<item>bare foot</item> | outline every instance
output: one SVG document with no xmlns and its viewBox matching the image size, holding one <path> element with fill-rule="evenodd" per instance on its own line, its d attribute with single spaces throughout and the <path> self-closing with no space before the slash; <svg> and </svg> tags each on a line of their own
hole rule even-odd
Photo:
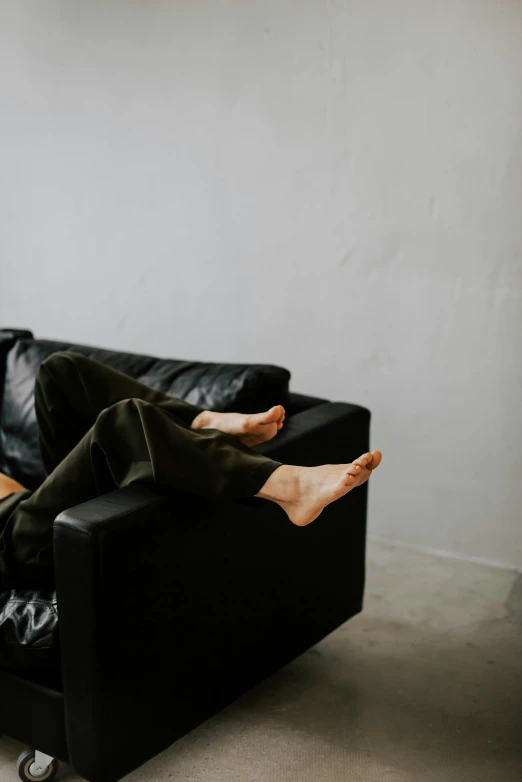
<svg viewBox="0 0 522 782">
<path fill-rule="evenodd" d="M 282 427 L 286 414 L 283 406 L 277 405 L 265 412 L 256 414 L 224 413 L 209 411 L 204 411 L 195 418 L 191 425 L 192 429 L 216 429 L 235 436 L 245 444 L 250 446 L 271 440 Z"/>
<path fill-rule="evenodd" d="M 350 464 L 323 465 L 315 467 L 303 467 L 288 465 L 283 465 L 275 470 L 256 496 L 274 501 L 283 508 L 292 522 L 298 526 L 305 526 L 317 518 L 326 506 L 366 482 L 375 468 L 379 466 L 383 456 L 380 451 L 374 451 L 363 455 Z"/>
</svg>

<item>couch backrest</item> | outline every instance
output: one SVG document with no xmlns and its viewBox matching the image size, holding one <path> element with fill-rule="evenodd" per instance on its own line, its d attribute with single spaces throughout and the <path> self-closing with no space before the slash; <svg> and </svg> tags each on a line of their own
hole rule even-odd
<svg viewBox="0 0 522 782">
<path fill-rule="evenodd" d="M 81 353 L 117 369 L 156 389 L 207 409 L 222 411 L 256 412 L 277 404 L 288 405 L 290 372 L 284 368 L 265 364 L 243 364 L 198 362 L 154 357 L 53 340 L 35 339 L 30 331 L 7 329 L 0 330 L 0 471 L 12 476 L 28 488 L 36 488 L 45 476 L 39 452 L 34 401 L 34 383 L 39 366 L 48 356 L 57 351 L 70 350 Z"/>
</svg>

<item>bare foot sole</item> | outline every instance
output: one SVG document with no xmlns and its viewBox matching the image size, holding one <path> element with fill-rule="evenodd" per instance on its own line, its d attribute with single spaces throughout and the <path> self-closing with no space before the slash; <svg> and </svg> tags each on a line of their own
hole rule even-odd
<svg viewBox="0 0 522 782">
<path fill-rule="evenodd" d="M 204 411 L 197 416 L 192 423 L 191 428 L 198 429 L 205 429 L 210 428 L 219 430 L 235 436 L 242 442 L 249 447 L 272 439 L 282 427 L 285 419 L 286 413 L 283 406 L 277 405 L 262 413 L 254 414 L 228 413 L 222 413 L 210 411 Z"/>
<path fill-rule="evenodd" d="M 256 496 L 272 500 L 283 508 L 292 522 L 298 526 L 308 525 L 318 517 L 327 505 L 342 497 L 350 491 L 366 482 L 375 468 L 379 466 L 383 456 L 380 451 L 364 454 L 353 462 L 348 464 L 323 465 L 316 467 L 301 467 L 289 465 L 283 465 L 275 470 Z"/>
</svg>

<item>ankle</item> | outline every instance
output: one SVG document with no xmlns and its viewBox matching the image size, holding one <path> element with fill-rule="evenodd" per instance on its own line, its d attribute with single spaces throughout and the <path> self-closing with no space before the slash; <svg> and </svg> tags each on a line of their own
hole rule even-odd
<svg viewBox="0 0 522 782">
<path fill-rule="evenodd" d="M 299 495 L 299 472 L 300 468 L 292 465 L 281 465 L 271 474 L 260 490 L 255 496 L 277 502 L 288 502 L 293 500 Z"/>
</svg>

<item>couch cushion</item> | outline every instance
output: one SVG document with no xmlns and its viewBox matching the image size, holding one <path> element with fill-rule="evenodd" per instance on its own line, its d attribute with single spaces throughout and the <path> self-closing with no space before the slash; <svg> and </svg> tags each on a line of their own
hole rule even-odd
<svg viewBox="0 0 522 782">
<path fill-rule="evenodd" d="M 0 421 L 0 471 L 7 473 L 32 490 L 39 485 L 45 476 L 39 452 L 34 404 L 34 383 L 39 366 L 48 356 L 57 351 L 70 350 L 83 354 L 117 369 L 156 389 L 207 409 L 219 411 L 257 412 L 276 404 L 288 405 L 290 373 L 285 368 L 264 364 L 212 363 L 160 358 L 58 341 L 33 339 L 30 332 L 0 330 L 0 375 L 5 370 Z"/>
<path fill-rule="evenodd" d="M 59 651 L 58 620 L 56 600 L 56 592 L 52 590 L 13 590 L 0 593 L 0 668 L 34 671 L 59 667 Z"/>
</svg>

